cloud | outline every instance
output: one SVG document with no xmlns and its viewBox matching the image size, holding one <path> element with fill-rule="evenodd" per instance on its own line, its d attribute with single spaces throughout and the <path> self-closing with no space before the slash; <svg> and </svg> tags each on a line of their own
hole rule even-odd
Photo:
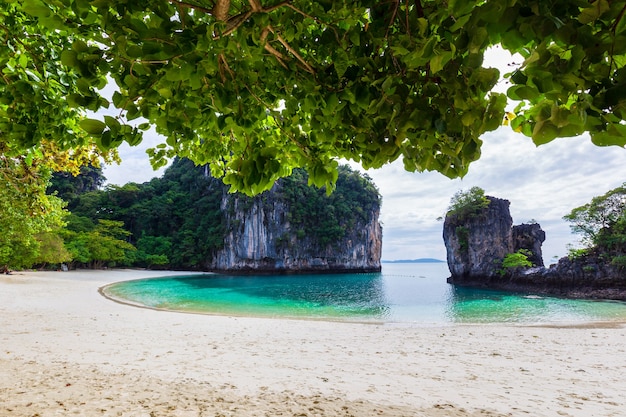
<svg viewBox="0 0 626 417">
<path fill-rule="evenodd" d="M 154 130 L 145 131 L 143 142 L 137 146 L 131 147 L 125 142 L 117 149 L 123 162 L 119 165 L 108 165 L 104 167 L 103 172 L 107 180 L 107 184 L 123 185 L 129 182 L 143 183 L 148 181 L 155 177 L 160 177 L 166 169 L 164 168 L 155 171 L 150 164 L 146 149 L 153 147 L 160 143 L 164 143 L 165 139 L 157 134 Z"/>
<path fill-rule="evenodd" d="M 626 149 L 615 147 L 600 148 L 592 144 L 588 137 L 562 138 L 537 148 L 529 138 L 513 132 L 507 127 L 502 127 L 496 131 L 483 136 L 482 158 L 471 165 L 468 175 L 463 179 L 451 180 L 437 173 L 410 173 L 404 171 L 402 163 L 397 161 L 381 169 L 367 171 L 379 188 L 383 197 L 381 217 L 384 226 L 383 259 L 407 259 L 423 257 L 445 258 L 445 248 L 441 237 L 442 223 L 436 219 L 444 213 L 453 194 L 461 189 L 466 190 L 474 186 L 482 187 L 488 195 L 509 200 L 514 225 L 535 219 L 548 234 L 543 246 L 544 259 L 548 264 L 554 256 L 566 256 L 568 243 L 576 243 L 578 238 L 570 233 L 569 224 L 561 219 L 574 208 L 587 203 L 594 197 L 620 185 L 626 181 Z"/>
</svg>

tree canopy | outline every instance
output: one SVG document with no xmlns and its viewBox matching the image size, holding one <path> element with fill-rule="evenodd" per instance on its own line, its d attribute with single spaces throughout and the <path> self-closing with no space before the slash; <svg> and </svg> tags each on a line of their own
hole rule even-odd
<svg viewBox="0 0 626 417">
<path fill-rule="evenodd" d="M 66 258 L 66 253 L 61 249 L 61 241 L 55 233 L 64 225 L 63 219 L 67 213 L 63 209 L 65 204 L 58 196 L 46 194 L 46 188 L 54 170 L 64 169 L 77 174 L 81 166 L 88 163 L 99 163 L 101 157 L 109 161 L 115 156 L 109 152 L 103 153 L 91 146 L 81 146 L 64 152 L 53 142 L 43 141 L 22 155 L 14 155 L 0 136 L 0 268 L 5 269 L 29 266 L 35 263 L 45 263 Z"/>
<path fill-rule="evenodd" d="M 603 258 L 607 259 L 614 265 L 621 269 L 626 269 L 626 182 L 619 187 L 609 191 L 603 195 L 594 197 L 589 203 L 574 209 L 563 218 L 572 223 L 571 227 L 572 231 L 581 235 L 586 248 L 571 251 L 571 255 L 580 256 L 599 254 Z"/>
<path fill-rule="evenodd" d="M 457 220 L 457 222 L 463 222 L 470 218 L 479 214 L 490 204 L 490 200 L 485 196 L 485 192 L 482 188 L 475 186 L 466 191 L 460 190 L 455 193 L 451 199 L 447 211 L 446 216 L 454 216 Z"/>
<path fill-rule="evenodd" d="M 572 222 L 571 227 L 572 231 L 581 235 L 583 243 L 588 246 L 606 246 L 607 242 L 615 237 L 619 234 L 621 239 L 623 240 L 622 244 L 626 243 L 626 234 L 623 233 L 626 228 L 626 182 L 621 186 L 609 191 L 603 195 L 594 197 L 590 202 L 582 206 L 575 208 L 563 218 L 567 221 Z"/>
<path fill-rule="evenodd" d="M 277 178 L 287 176 L 295 166 L 307 168 L 310 183 L 332 187 L 337 178 L 337 157 L 360 162 L 366 168 L 379 167 L 402 156 L 407 171 L 438 171 L 449 177 L 464 176 L 470 163 L 480 157 L 481 135 L 502 125 L 508 100 L 520 103 L 509 117 L 511 127 L 532 138 L 536 144 L 588 132 L 596 145 L 626 145 L 626 36 L 625 1 L 594 0 L 418 1 L 200 0 L 50 0 L 0 0 L 0 37 L 7 47 L 0 48 L 0 139 L 10 152 L 23 153 L 43 140 L 52 140 L 63 149 L 93 141 L 103 149 L 118 147 L 124 140 L 134 146 L 142 140 L 142 131 L 153 126 L 165 141 L 148 152 L 156 168 L 177 154 L 200 164 L 210 163 L 212 173 L 237 190 L 255 194 L 269 188 Z M 525 59 L 506 76 L 511 85 L 506 95 L 492 91 L 500 75 L 497 69 L 484 67 L 483 53 L 495 44 Z M 87 113 L 108 109 L 103 117 Z"/>
</svg>

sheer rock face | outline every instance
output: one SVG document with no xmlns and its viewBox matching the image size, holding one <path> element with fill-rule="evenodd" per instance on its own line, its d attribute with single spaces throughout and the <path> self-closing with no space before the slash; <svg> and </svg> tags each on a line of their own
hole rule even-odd
<svg viewBox="0 0 626 417">
<path fill-rule="evenodd" d="M 501 277 L 500 271 L 502 261 L 506 255 L 522 249 L 528 250 L 531 254 L 528 258 L 536 266 L 543 266 L 541 245 L 545 239 L 545 233 L 538 224 L 527 224 L 512 226 L 512 220 L 509 209 L 510 204 L 509 200 L 488 197 L 490 204 L 480 212 L 465 218 L 460 218 L 456 215 L 447 215 L 444 224 L 443 237 L 447 252 L 447 260 L 451 276 L 450 282 L 460 283 L 466 280 Z"/>
<path fill-rule="evenodd" d="M 559 260 L 558 264 L 545 268 L 543 264 L 541 246 L 546 236 L 539 224 L 525 224 L 513 227 L 507 200 L 489 197 L 490 205 L 479 213 L 466 219 L 460 219 L 454 216 L 446 216 L 443 234 L 451 277 L 447 280 L 452 284 L 508 291 L 514 291 L 572 298 L 588 298 L 626 300 L 626 282 L 623 271 L 612 265 L 601 254 L 593 253 L 572 261 L 566 257 Z M 530 250 L 531 254 L 528 258 L 535 266 L 528 268 L 517 268 L 502 274 L 500 266 L 503 258 L 509 253 L 514 253 L 520 249 Z"/>
<path fill-rule="evenodd" d="M 289 207 L 279 196 L 280 191 L 275 188 L 263 195 L 251 199 L 232 194 L 225 194 L 222 201 L 222 209 L 225 213 L 228 232 L 224 239 L 224 248 L 216 253 L 211 265 L 212 270 L 244 273 L 255 272 L 280 273 L 301 272 L 369 272 L 381 270 L 382 230 L 379 220 L 380 209 L 367 213 L 368 222 L 358 223 L 346 234 L 345 239 L 323 246 L 307 236 L 301 236 L 292 228 L 288 219 Z"/>
<path fill-rule="evenodd" d="M 536 266 L 544 266 L 541 247 L 546 237 L 545 233 L 537 223 L 525 224 L 513 226 L 512 231 L 513 253 L 523 248 L 532 254 L 527 259 Z"/>
<path fill-rule="evenodd" d="M 498 273 L 499 265 L 504 257 L 509 253 L 513 252 L 512 225 L 512 220 L 509 210 L 510 201 L 487 196 L 490 201 L 490 205 L 480 212 L 465 219 L 460 218 L 454 215 L 447 215 L 444 224 L 443 237 L 447 252 L 447 263 L 453 279 L 460 279 L 474 277 L 492 277 Z"/>
</svg>

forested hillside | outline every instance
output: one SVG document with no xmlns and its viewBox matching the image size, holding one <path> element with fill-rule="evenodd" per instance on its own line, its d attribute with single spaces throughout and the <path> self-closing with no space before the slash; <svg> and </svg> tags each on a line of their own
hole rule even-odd
<svg viewBox="0 0 626 417">
<path fill-rule="evenodd" d="M 225 234 L 235 225 L 226 221 L 226 216 L 233 216 L 232 208 L 220 207 L 228 189 L 222 182 L 210 176 L 206 167 L 196 166 L 189 160 L 177 159 L 165 172 L 163 176 L 142 184 L 130 183 L 120 186 L 100 187 L 104 180 L 101 171 L 92 167 L 85 168 L 78 177 L 55 173 L 49 192 L 56 193 L 68 203 L 67 227 L 59 232 L 68 253 L 62 261 L 69 261 L 72 266 L 91 267 L 114 266 L 134 266 L 154 268 L 191 269 L 206 269 L 217 250 L 223 247 Z M 370 211 L 380 207 L 380 197 L 378 191 L 369 178 L 347 167 L 341 167 L 336 190 L 328 196 L 325 190 L 309 186 L 307 174 L 302 170 L 295 170 L 292 176 L 282 180 L 278 186 L 288 209 L 284 217 L 297 237 L 312 239 L 323 247 L 336 244 Z M 255 198 L 238 195 L 249 207 Z M 290 236 L 282 236 L 275 244 L 288 241 Z"/>
</svg>

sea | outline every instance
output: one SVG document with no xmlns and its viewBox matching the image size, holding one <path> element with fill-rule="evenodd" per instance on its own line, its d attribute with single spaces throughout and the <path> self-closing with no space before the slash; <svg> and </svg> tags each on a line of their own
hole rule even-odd
<svg viewBox="0 0 626 417">
<path fill-rule="evenodd" d="M 109 297 L 143 307 L 215 315 L 264 317 L 416 325 L 450 325 L 462 323 L 540 325 L 575 325 L 599 322 L 626 321 L 626 303 L 617 301 L 573 300 L 542 296 L 530 293 L 511 293 L 459 287 L 446 283 L 449 273 L 446 262 L 426 263 L 383 263 L 381 273 L 289 275 L 238 275 L 206 274 L 135 280 L 116 283 L 105 287 L 102 291 Z"/>
</svg>

